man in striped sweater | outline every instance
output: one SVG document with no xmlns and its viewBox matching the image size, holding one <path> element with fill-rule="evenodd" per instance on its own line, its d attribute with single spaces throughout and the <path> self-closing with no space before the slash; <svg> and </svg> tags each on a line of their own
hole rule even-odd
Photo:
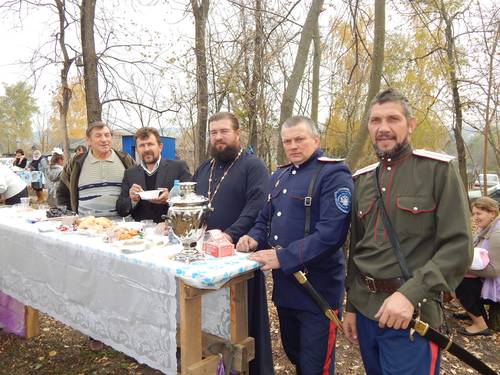
<svg viewBox="0 0 500 375">
<path fill-rule="evenodd" d="M 59 186 L 57 190 L 57 203 L 66 206 L 81 215 L 108 216 L 116 216 L 116 201 L 120 194 L 124 171 L 134 166 L 134 160 L 126 153 L 112 149 L 112 132 L 104 122 L 99 121 L 89 124 L 86 131 L 86 139 L 89 149 L 86 153 L 74 157 L 66 164 L 62 173 Z"/>
</svg>

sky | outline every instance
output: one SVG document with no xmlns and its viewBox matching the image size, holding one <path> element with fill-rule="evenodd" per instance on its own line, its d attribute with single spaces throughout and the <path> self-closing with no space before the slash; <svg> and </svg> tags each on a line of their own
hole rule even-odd
<svg viewBox="0 0 500 375">
<path fill-rule="evenodd" d="M 19 14 L 11 14 L 3 19 L 0 25 L 0 51 L 0 96 L 4 93 L 3 84 L 14 84 L 19 81 L 28 80 L 32 86 L 35 83 L 30 65 L 23 62 L 29 61 L 37 49 L 42 46 L 47 55 L 54 49 L 54 45 L 47 45 L 47 41 L 53 40 L 53 31 L 57 29 L 57 16 L 47 9 L 40 7 L 36 9 L 24 10 Z M 159 33 L 164 44 L 175 43 L 177 37 L 182 35 L 194 37 L 194 29 L 191 18 L 184 12 L 182 4 L 165 6 L 164 1 L 156 0 L 117 0 L 113 1 L 99 2 L 101 6 L 110 8 L 117 4 L 121 5 L 113 8 L 112 16 L 123 24 L 128 24 L 127 28 L 130 34 L 138 35 L 141 29 L 147 25 L 147 29 L 152 33 Z M 53 64 L 45 68 L 41 77 L 37 82 L 34 95 L 41 110 L 50 110 L 50 104 L 52 93 L 58 86 L 60 66 Z M 73 45 L 78 45 L 77 35 L 69 35 L 68 37 L 73 40 Z M 75 66 L 70 74 L 76 76 Z"/>
<path fill-rule="evenodd" d="M 104 7 L 106 12 L 112 15 L 114 22 L 127 26 L 126 31 L 129 35 L 125 37 L 127 41 L 149 33 L 161 41 L 162 58 L 167 59 L 179 53 L 191 52 L 194 44 L 194 23 L 193 18 L 189 11 L 189 2 L 185 0 L 108 0 L 97 2 L 98 6 L 96 14 L 102 11 L 100 7 Z M 33 85 L 32 71 L 29 65 L 20 63 L 20 61 L 27 61 L 32 57 L 35 50 L 48 41 L 53 39 L 52 33 L 57 29 L 57 19 L 54 13 L 43 7 L 28 10 L 23 9 L 20 14 L 11 14 L 1 19 L 0 28 L 0 95 L 3 95 L 3 84 L 13 84 L 17 82 L 26 80 Z M 53 94 L 59 85 L 59 66 L 53 64 L 45 68 L 37 83 L 34 94 L 41 113 L 46 114 L 52 112 L 51 103 Z M 175 68 L 169 74 L 175 76 L 161 82 L 161 92 L 165 95 L 169 95 L 167 84 L 178 87 L 185 85 L 185 78 L 181 74 L 175 75 Z M 400 27 L 404 21 L 398 18 L 397 14 L 391 13 L 391 8 L 389 2 L 387 6 L 386 26 L 387 30 Z M 303 22 L 307 6 L 310 1 L 300 3 L 292 14 L 299 23 Z M 320 18 L 320 24 L 327 25 L 329 18 L 328 12 L 332 12 L 336 5 L 330 5 Z M 74 45 L 79 46 L 78 35 L 68 35 Z M 52 45 L 44 45 L 44 53 L 49 54 L 56 47 Z M 77 76 L 76 67 L 73 66 L 69 76 Z M 482 4 L 491 4 L 494 0 L 482 0 Z M 130 114 L 126 116 L 115 116 L 124 118 L 126 123 Z M 335 4 L 335 0 L 331 0 L 324 3 Z M 221 3 L 211 2 L 220 6 Z"/>
</svg>

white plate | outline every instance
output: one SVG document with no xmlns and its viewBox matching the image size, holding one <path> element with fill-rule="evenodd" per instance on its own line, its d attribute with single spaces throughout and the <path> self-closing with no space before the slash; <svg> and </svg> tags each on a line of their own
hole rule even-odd
<svg viewBox="0 0 500 375">
<path fill-rule="evenodd" d="M 143 191 L 138 193 L 142 200 L 149 200 L 157 198 L 161 194 L 162 190 L 150 190 L 146 191 Z"/>
<path fill-rule="evenodd" d="M 143 251 L 146 250 L 146 241 L 141 239 L 133 239 L 129 240 L 126 240 L 117 242 L 116 244 L 124 254 L 130 254 Z"/>
</svg>

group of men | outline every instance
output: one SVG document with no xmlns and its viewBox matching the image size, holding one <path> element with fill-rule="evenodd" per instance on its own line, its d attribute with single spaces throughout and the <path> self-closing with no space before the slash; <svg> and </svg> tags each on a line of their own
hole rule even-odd
<svg viewBox="0 0 500 375">
<path fill-rule="evenodd" d="M 310 296 L 294 279 L 293 273 L 304 271 L 309 281 L 341 317 L 345 289 L 347 292 L 347 306 L 343 322 L 344 333 L 350 341 L 359 345 L 367 374 L 437 374 L 439 370 L 439 348 L 422 337 L 409 338 L 408 322 L 416 314 L 437 329 L 441 323 L 440 293 L 455 290 L 469 266 L 472 254 L 465 190 L 448 156 L 411 149 L 410 135 L 417 125 L 407 99 L 396 90 L 388 89 L 376 96 L 371 104 L 368 120 L 369 134 L 379 162 L 352 174 L 342 161 L 325 157 L 321 151 L 319 134 L 315 124 L 308 117 L 294 116 L 281 125 L 281 137 L 288 164 L 279 167 L 270 177 L 262 161 L 241 147 L 239 121 L 233 114 L 225 112 L 215 114 L 208 120 L 211 157 L 198 167 L 192 178 L 185 162 L 161 159 L 161 143 L 157 130 L 143 127 L 134 136 L 141 165 L 135 165 L 129 156 L 111 148 L 111 131 L 103 122 L 91 123 L 87 130 L 88 151 L 65 165 L 57 198 L 77 212 L 101 215 L 131 215 L 135 220 L 150 219 L 159 222 L 168 209 L 168 196 L 175 180 L 197 182 L 196 191 L 209 199 L 211 209 L 207 221 L 208 229 L 220 229 L 238 251 L 252 252 L 248 257 L 260 263 L 262 271 L 273 270 L 273 301 L 277 309 L 283 348 L 299 375 L 333 374 L 337 326 L 326 318 Z M 250 373 L 259 375 L 274 374 L 273 368 L 264 278 L 263 272 L 258 272 L 248 285 L 249 334 L 256 339 L 255 359 L 250 363 Z M 142 201 L 138 192 L 152 189 L 164 190 L 156 200 Z M 349 229 L 351 227 L 347 279 L 345 275 L 343 247 Z M 400 245 L 400 256 L 394 252 L 394 236 Z"/>
</svg>

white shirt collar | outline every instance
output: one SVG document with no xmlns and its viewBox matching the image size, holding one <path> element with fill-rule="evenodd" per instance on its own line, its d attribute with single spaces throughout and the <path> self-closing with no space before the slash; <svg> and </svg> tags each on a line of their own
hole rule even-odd
<svg viewBox="0 0 500 375">
<path fill-rule="evenodd" d="M 149 171 L 145 163 L 141 160 L 140 164 L 141 166 L 149 176 L 153 175 L 158 170 L 161 160 L 161 156 L 160 154 L 159 158 L 155 164 L 153 170 L 151 171 Z"/>
</svg>

